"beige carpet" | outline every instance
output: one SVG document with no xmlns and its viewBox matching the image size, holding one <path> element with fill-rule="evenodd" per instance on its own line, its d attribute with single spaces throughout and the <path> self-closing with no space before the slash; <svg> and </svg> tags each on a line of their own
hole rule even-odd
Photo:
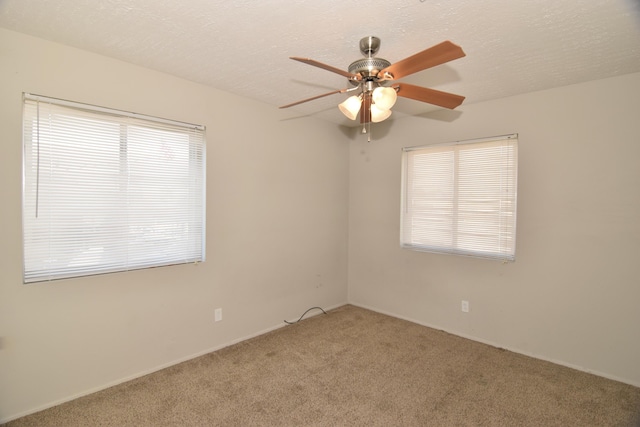
<svg viewBox="0 0 640 427">
<path fill-rule="evenodd" d="M 270 333 L 123 384 L 11 422 L 8 426 L 537 426 L 640 426 L 640 388 L 631 386 L 499 349 L 367 310 L 348 305 Z"/>
</svg>

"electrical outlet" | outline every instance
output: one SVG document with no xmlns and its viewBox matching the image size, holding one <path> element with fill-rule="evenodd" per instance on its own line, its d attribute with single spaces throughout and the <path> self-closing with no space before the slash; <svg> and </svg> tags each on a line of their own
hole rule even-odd
<svg viewBox="0 0 640 427">
<path fill-rule="evenodd" d="M 221 308 L 217 308 L 216 310 L 215 308 L 215 322 L 221 321 L 222 319 L 222 310 Z"/>
<path fill-rule="evenodd" d="M 461 304 L 461 308 L 462 312 L 469 312 L 469 302 L 465 300 L 462 300 Z"/>
</svg>

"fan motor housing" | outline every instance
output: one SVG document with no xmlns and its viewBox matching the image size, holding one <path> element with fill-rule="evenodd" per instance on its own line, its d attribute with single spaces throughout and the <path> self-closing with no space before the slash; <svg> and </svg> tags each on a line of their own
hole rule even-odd
<svg viewBox="0 0 640 427">
<path fill-rule="evenodd" d="M 348 68 L 349 73 L 360 74 L 364 80 L 377 81 L 377 73 L 392 64 L 388 61 L 381 58 L 364 58 L 355 61 L 350 64 Z M 352 85 L 357 85 L 359 82 L 350 81 Z"/>
</svg>

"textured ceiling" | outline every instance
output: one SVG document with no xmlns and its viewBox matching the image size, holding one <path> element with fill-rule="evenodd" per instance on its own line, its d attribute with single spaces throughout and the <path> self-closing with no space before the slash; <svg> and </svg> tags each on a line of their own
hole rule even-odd
<svg viewBox="0 0 640 427">
<path fill-rule="evenodd" d="M 0 0 L 0 27 L 40 37 L 161 71 L 266 103 L 275 107 L 349 86 L 345 77 L 288 59 L 292 56 L 308 57 L 343 70 L 361 56 L 357 43 L 365 36 L 377 36 L 383 41 L 378 56 L 393 63 L 445 40 L 450 40 L 465 49 L 466 57 L 409 76 L 401 81 L 467 96 L 465 104 L 640 71 L 640 0 L 533 0 L 529 1 L 497 0 L 411 0 L 379 2 L 352 0 L 264 0 L 260 1 L 238 0 Z M 336 123 L 351 124 L 335 107 L 348 95 L 336 94 L 284 110 L 291 117 L 310 115 Z M 401 98 L 394 108 L 392 118 L 425 113 L 436 108 L 430 105 Z"/>
</svg>

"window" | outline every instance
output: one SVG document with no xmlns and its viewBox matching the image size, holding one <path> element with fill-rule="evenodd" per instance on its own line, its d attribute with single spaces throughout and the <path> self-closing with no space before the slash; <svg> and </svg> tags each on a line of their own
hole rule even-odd
<svg viewBox="0 0 640 427">
<path fill-rule="evenodd" d="M 201 261 L 205 260 L 205 143 L 203 127 L 33 95 L 25 94 L 23 109 L 23 202 L 24 282 L 28 283 L 104 273 Z"/>
<path fill-rule="evenodd" d="M 515 260 L 516 199 L 517 195 L 517 134 L 505 136 L 441 145 L 406 148 L 403 153 L 402 207 L 401 220 L 401 246 L 413 250 L 493 258 L 508 261 Z"/>
</svg>

